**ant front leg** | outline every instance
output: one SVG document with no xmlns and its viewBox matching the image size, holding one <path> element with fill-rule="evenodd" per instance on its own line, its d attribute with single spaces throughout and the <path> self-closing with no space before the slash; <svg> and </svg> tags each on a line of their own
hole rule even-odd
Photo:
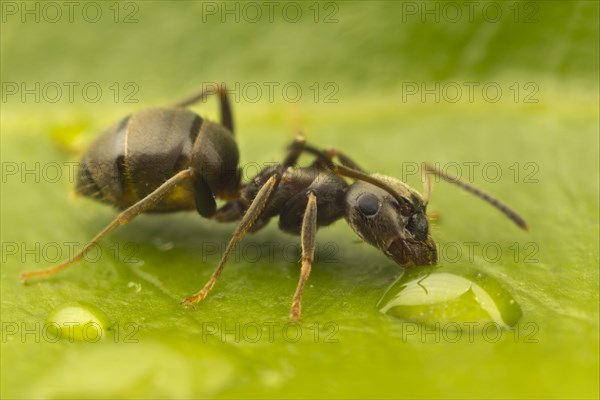
<svg viewBox="0 0 600 400">
<path fill-rule="evenodd" d="M 303 218 L 301 233 L 302 252 L 300 278 L 293 298 L 290 315 L 291 321 L 298 321 L 301 316 L 301 304 L 303 292 L 311 271 L 312 264 L 314 260 L 314 255 L 316 238 L 317 224 L 317 200 L 316 196 L 313 192 L 309 192 L 307 204 Z"/>
<path fill-rule="evenodd" d="M 202 101 L 208 97 L 208 96 L 216 93 L 219 97 L 220 102 L 221 124 L 229 130 L 233 135 L 234 131 L 234 127 L 231 107 L 225 85 L 218 85 L 214 84 L 191 96 L 173 105 L 175 107 L 187 107 L 195 103 Z"/>
</svg>

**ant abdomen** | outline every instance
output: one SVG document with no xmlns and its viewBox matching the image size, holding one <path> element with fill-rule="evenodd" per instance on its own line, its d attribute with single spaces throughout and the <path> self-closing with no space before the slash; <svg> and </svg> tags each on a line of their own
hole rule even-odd
<svg viewBox="0 0 600 400">
<path fill-rule="evenodd" d="M 214 202 L 214 196 L 225 196 L 238 185 L 237 168 L 239 157 L 237 146 L 230 132 L 220 125 L 209 121 L 184 108 L 161 108 L 143 110 L 125 118 L 104 131 L 93 143 L 82 159 L 76 188 L 77 192 L 112 205 L 120 209 L 125 209 L 151 193 L 162 184 L 177 173 L 192 166 L 195 172 L 195 179 L 182 182 L 146 212 L 166 212 L 193 209 L 197 207 L 197 196 L 202 197 L 201 202 Z M 213 207 L 209 206 L 206 212 L 210 213 Z"/>
</svg>

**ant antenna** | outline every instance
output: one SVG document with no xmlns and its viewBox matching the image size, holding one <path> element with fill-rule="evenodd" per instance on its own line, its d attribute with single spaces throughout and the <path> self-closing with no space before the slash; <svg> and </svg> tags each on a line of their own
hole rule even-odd
<svg viewBox="0 0 600 400">
<path fill-rule="evenodd" d="M 528 230 L 527 223 L 518 213 L 502 202 L 489 194 L 474 186 L 442 171 L 433 166 L 426 163 L 421 164 L 425 171 L 439 177 L 448 182 L 454 184 L 471 193 L 490 204 L 501 212 L 523 230 Z"/>
<path fill-rule="evenodd" d="M 490 204 L 501 212 L 523 230 L 528 230 L 528 226 L 524 219 L 518 213 L 502 202 L 491 195 L 472 185 L 448 174 L 426 163 L 422 163 L 422 170 L 425 184 L 424 193 L 425 206 L 428 204 L 431 192 L 431 183 L 428 174 L 432 174 L 441 178 L 448 182 L 452 183 L 471 193 Z M 322 164 L 336 174 L 350 178 L 367 182 L 384 190 L 394 197 L 400 204 L 410 208 L 414 208 L 412 204 L 400 196 L 394 189 L 384 182 L 374 177 L 356 169 L 334 163 L 329 154 L 305 143 L 302 143 L 302 151 L 315 155 Z"/>
<path fill-rule="evenodd" d="M 423 181 L 424 191 L 423 196 L 425 204 L 426 206 L 429 202 L 429 200 L 431 195 L 432 187 L 431 180 L 429 174 L 428 174 L 424 163 L 422 163 L 421 172 L 421 176 Z"/>
</svg>

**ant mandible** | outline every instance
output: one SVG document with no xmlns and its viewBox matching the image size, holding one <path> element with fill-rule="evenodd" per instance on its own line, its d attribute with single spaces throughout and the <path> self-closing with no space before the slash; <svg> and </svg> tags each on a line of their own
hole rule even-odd
<svg viewBox="0 0 600 400">
<path fill-rule="evenodd" d="M 300 276 L 292 301 L 290 318 L 297 321 L 301 315 L 301 298 L 313 264 L 317 227 L 328 225 L 343 217 L 363 240 L 376 247 L 401 266 L 429 265 L 437 262 L 436 246 L 430 234 L 426 211 L 430 190 L 430 173 L 455 184 L 493 205 L 523 229 L 527 228 L 525 221 L 510 208 L 486 193 L 427 164 L 423 164 L 425 188 L 423 196 L 400 180 L 378 174 L 368 174 L 346 155 L 335 149 L 321 150 L 309 145 L 300 136 L 293 141 L 282 163 L 264 168 L 248 183 L 242 183 L 238 149 L 235 141 L 232 113 L 225 86 L 221 85 L 204 90 L 167 108 L 146 109 L 126 117 L 103 132 L 92 144 L 80 163 L 76 187 L 78 193 L 109 204 L 123 211 L 72 258 L 47 269 L 22 273 L 22 281 L 51 275 L 80 260 L 88 250 L 118 226 L 126 224 L 144 212 L 171 212 L 196 209 L 201 216 L 221 222 L 240 221 L 231 238 L 214 273 L 202 289 L 182 302 L 185 306 L 192 306 L 205 298 L 214 286 L 225 265 L 227 258 L 247 232 L 254 232 L 265 226 L 272 217 L 279 215 L 279 229 L 300 236 L 302 252 Z M 186 108 L 216 93 L 220 101 L 220 125 L 202 118 Z M 314 156 L 315 160 L 309 167 L 296 166 L 302 152 Z M 217 210 L 216 199 L 222 199 L 227 202 Z M 353 179 L 354 183 L 348 184 L 343 177 Z"/>
</svg>

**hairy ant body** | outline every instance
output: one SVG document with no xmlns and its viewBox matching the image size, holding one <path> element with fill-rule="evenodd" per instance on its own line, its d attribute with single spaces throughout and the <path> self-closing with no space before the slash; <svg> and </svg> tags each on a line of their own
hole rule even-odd
<svg viewBox="0 0 600 400">
<path fill-rule="evenodd" d="M 241 183 L 238 150 L 233 135 L 234 129 L 231 109 L 225 88 L 221 86 L 213 90 L 205 90 L 168 108 L 147 109 L 130 115 L 106 130 L 97 138 L 83 157 L 78 173 L 77 192 L 109 204 L 123 211 L 72 258 L 48 269 L 22 273 L 22 280 L 51 275 L 81 259 L 87 250 L 115 228 L 146 212 L 170 212 L 196 209 L 201 216 L 223 222 L 240 221 L 214 273 L 202 289 L 182 302 L 186 306 L 192 306 L 205 298 L 214 286 L 231 252 L 248 231 L 253 232 L 265 226 L 272 217 L 279 216 L 280 230 L 301 236 L 302 252 L 300 278 L 292 301 L 290 317 L 295 321 L 301 317 L 301 297 L 313 263 L 317 228 L 344 218 L 363 240 L 378 248 L 401 266 L 436 264 L 437 260 L 436 246 L 430 234 L 426 210 L 430 189 L 428 174 L 434 174 L 471 192 L 493 205 L 522 228 L 527 229 L 524 220 L 504 204 L 469 184 L 455 179 L 424 163 L 425 191 L 424 196 L 397 179 L 377 174 L 368 174 L 346 155 L 336 150 L 321 150 L 309 145 L 300 137 L 294 141 L 282 163 L 265 168 L 248 184 Z M 215 93 L 219 95 L 221 124 L 206 120 L 185 108 Z M 316 158 L 309 167 L 297 167 L 297 160 L 302 153 L 308 153 Z M 216 198 L 227 200 L 225 204 L 217 209 Z M 354 179 L 354 183 L 348 184 L 343 177 Z"/>
</svg>

